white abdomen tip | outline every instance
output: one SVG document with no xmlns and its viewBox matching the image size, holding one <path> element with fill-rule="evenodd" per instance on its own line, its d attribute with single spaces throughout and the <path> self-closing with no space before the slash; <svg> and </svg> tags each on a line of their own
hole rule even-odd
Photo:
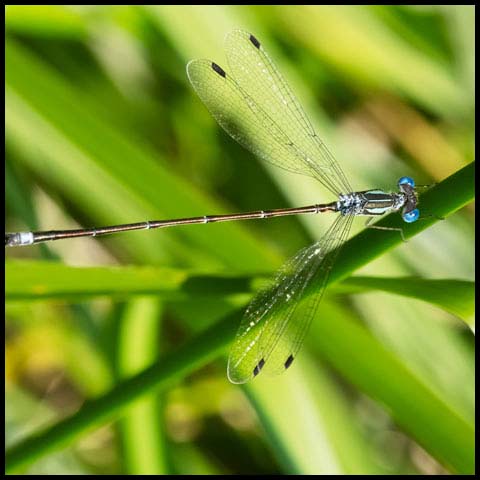
<svg viewBox="0 0 480 480">
<path fill-rule="evenodd" d="M 32 232 L 19 232 L 19 244 L 22 245 L 29 245 L 33 244 L 34 240 L 34 236 Z"/>
</svg>

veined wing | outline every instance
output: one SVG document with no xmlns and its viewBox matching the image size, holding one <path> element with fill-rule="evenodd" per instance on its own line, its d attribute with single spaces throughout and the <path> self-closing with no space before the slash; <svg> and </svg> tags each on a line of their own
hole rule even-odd
<svg viewBox="0 0 480 480">
<path fill-rule="evenodd" d="M 333 263 L 338 253 L 339 247 L 348 233 L 353 217 L 347 216 L 339 216 L 321 240 L 301 250 L 281 268 L 271 285 L 258 293 L 251 302 L 243 318 L 231 349 L 227 369 L 229 379 L 234 383 L 245 383 L 263 370 L 271 374 L 279 374 L 291 365 L 302 344 L 323 293 Z"/>
<path fill-rule="evenodd" d="M 248 32 L 240 30 L 234 30 L 226 36 L 226 50 L 228 62 L 232 76 L 241 88 L 270 118 L 274 119 L 277 125 L 294 144 L 300 153 L 301 161 L 304 173 L 318 179 L 326 187 L 336 194 L 350 192 L 351 188 L 343 172 L 326 146 L 317 135 L 311 123 L 291 89 L 259 41 Z"/>
<path fill-rule="evenodd" d="M 227 73 L 215 63 L 208 60 L 199 59 L 190 61 L 187 66 L 187 71 L 189 79 L 200 98 L 217 121 L 229 135 L 247 149 L 262 159 L 284 169 L 297 173 L 305 173 L 306 168 L 303 162 L 303 154 L 289 137 L 282 130 L 277 124 L 237 83 L 234 78 Z M 314 176 L 313 170 L 307 170 L 309 175 Z"/>
<path fill-rule="evenodd" d="M 314 131 L 293 94 L 257 40 L 246 32 L 234 31 L 227 38 L 227 53 L 229 62 L 236 72 L 233 77 L 217 64 L 208 60 L 193 60 L 187 64 L 187 74 L 196 92 L 217 121 L 229 135 L 250 151 L 262 159 L 284 169 L 316 178 L 336 195 L 352 191 L 340 168 Z"/>
</svg>

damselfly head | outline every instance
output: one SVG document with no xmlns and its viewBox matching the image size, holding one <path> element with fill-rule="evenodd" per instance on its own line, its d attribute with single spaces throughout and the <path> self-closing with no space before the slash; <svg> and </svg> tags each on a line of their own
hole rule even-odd
<svg viewBox="0 0 480 480">
<path fill-rule="evenodd" d="M 416 187 L 415 186 L 415 183 L 413 179 L 411 177 L 403 176 L 405 177 L 401 177 L 398 181 L 398 185 L 401 190 L 407 185 L 412 188 Z"/>
<path fill-rule="evenodd" d="M 403 220 L 407 223 L 412 223 L 419 219 L 419 210 L 416 208 L 412 210 L 407 212 L 403 211 L 402 216 Z"/>
<path fill-rule="evenodd" d="M 404 194 L 405 200 L 402 215 L 403 220 L 408 223 L 412 223 L 419 219 L 419 211 L 416 207 L 418 201 L 415 189 L 415 184 L 414 180 L 410 177 L 401 177 L 398 182 L 398 186 L 400 190 Z"/>
</svg>

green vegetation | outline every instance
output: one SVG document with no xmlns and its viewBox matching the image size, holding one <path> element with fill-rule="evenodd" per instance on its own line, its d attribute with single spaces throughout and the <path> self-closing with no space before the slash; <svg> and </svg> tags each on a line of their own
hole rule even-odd
<svg viewBox="0 0 480 480">
<path fill-rule="evenodd" d="M 406 244 L 397 232 L 366 229 L 359 219 L 332 272 L 328 289 L 297 362 L 282 377 L 261 377 L 241 388 L 226 379 L 226 354 L 249 298 L 288 256 L 322 235 L 333 216 L 327 215 L 181 227 L 162 231 L 134 232 L 95 239 L 77 239 L 6 251 L 6 468 L 8 473 L 189 474 L 271 473 L 423 474 L 474 472 L 474 272 L 473 268 L 474 130 L 474 8 L 466 6 L 280 7 L 212 6 L 208 7 L 8 6 L 6 12 L 6 231 L 65 228 L 304 205 L 332 199 L 316 182 L 263 165 L 221 131 L 189 86 L 184 65 L 193 57 L 211 58 L 228 69 L 222 51 L 222 37 L 233 28 L 246 28 L 261 40 L 294 89 L 321 136 L 338 159 L 354 187 L 394 189 L 399 176 L 410 175 L 420 184 L 436 184 L 421 195 L 419 208 L 426 219 L 406 226 L 396 214 L 381 220 L 380 225 L 404 228 Z"/>
</svg>

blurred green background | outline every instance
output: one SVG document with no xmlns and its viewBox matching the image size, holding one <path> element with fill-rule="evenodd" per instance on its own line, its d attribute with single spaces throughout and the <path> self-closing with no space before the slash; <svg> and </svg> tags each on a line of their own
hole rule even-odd
<svg viewBox="0 0 480 480">
<path fill-rule="evenodd" d="M 316 182 L 262 164 L 221 131 L 188 83 L 184 67 L 191 58 L 208 57 L 228 69 L 222 47 L 226 32 L 242 27 L 258 37 L 294 89 L 321 136 L 338 159 L 355 189 L 394 188 L 399 176 L 412 175 L 419 184 L 439 182 L 474 160 L 474 6 L 130 6 L 7 6 L 6 11 L 6 230 L 59 229 L 302 205 L 333 200 Z M 474 332 L 472 296 L 460 297 L 457 316 L 428 302 L 376 290 L 351 296 L 334 289 L 326 294 L 299 361 L 281 378 L 261 378 L 244 388 L 227 383 L 226 372 L 227 341 L 184 374 L 181 368 L 158 393 L 152 388 L 141 398 L 134 395 L 116 416 L 88 422 L 45 454 L 23 450 L 19 455 L 30 455 L 20 471 L 32 473 L 193 473 L 218 474 L 245 473 L 473 473 L 474 414 Z M 82 411 L 87 400 L 102 398 L 115 387 L 161 358 L 183 359 L 181 346 L 246 304 L 250 294 L 242 279 L 271 274 L 286 258 L 321 235 L 333 218 L 325 215 L 127 233 L 99 239 L 80 239 L 6 251 L 6 431 L 7 447 L 60 420 Z M 471 204 L 355 272 L 373 276 L 474 280 L 474 212 Z M 198 274 L 202 288 L 182 289 L 177 286 Z M 15 296 L 10 292 L 34 283 L 31 293 Z M 97 266 L 83 277 L 74 266 Z M 356 219 L 352 234 L 362 229 L 364 222 Z M 448 296 L 448 286 L 434 292 L 438 296 Z"/>
</svg>

